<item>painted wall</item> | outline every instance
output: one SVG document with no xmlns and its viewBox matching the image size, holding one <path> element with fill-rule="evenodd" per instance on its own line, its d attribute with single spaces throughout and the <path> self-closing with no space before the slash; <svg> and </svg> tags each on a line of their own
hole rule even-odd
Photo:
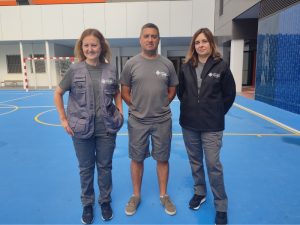
<svg viewBox="0 0 300 225">
<path fill-rule="evenodd" d="M 0 43 L 0 82 L 3 82 L 5 80 L 23 80 L 23 73 L 8 73 L 7 70 L 6 55 L 20 55 L 20 48 L 19 43 L 3 44 Z M 38 86 L 47 87 L 49 82 L 49 77 L 46 70 L 46 73 L 35 73 L 33 68 L 31 70 L 32 63 L 29 59 L 26 63 L 27 75 L 28 76 L 29 86 L 34 87 Z M 38 54 L 45 55 L 45 42 L 33 42 L 31 43 L 22 43 L 23 49 L 23 53 L 25 58 L 30 57 L 30 55 L 34 55 Z M 53 82 L 56 82 L 57 78 L 56 77 L 55 63 L 53 60 L 50 65 L 50 70 L 52 77 Z M 67 54 L 72 52 L 69 48 L 60 46 L 59 50 L 59 54 L 65 51 L 65 53 L 59 56 L 63 56 Z M 56 55 L 55 51 L 55 47 L 53 43 L 49 44 L 50 55 Z M 47 70 L 47 66 L 46 69 Z"/>
<path fill-rule="evenodd" d="M 12 79 L 18 80 L 18 79 L 22 80 L 22 74 L 16 74 L 10 73 L 12 74 L 7 74 L 6 55 L 19 55 L 20 53 L 20 49 L 19 44 L 10 44 L 6 45 L 0 45 L 1 52 L 0 55 L 0 72 L 2 80 L 6 78 L 7 79 L 9 79 L 14 80 Z M 23 48 L 24 54 L 27 58 L 31 54 L 43 54 L 44 52 L 44 45 L 42 44 L 34 43 L 36 44 L 31 43 L 29 44 L 23 44 Z"/>
<path fill-rule="evenodd" d="M 84 29 L 92 27 L 100 30 L 106 38 L 133 38 L 139 36 L 139 31 L 142 25 L 148 22 L 155 22 L 160 28 L 162 37 L 188 37 L 192 35 L 196 29 L 201 26 L 205 26 L 213 30 L 214 26 L 214 2 L 210 0 L 191 0 L 189 1 L 171 1 L 123 2 L 117 3 L 83 4 L 40 5 L 12 6 L 4 6 L 0 7 L 0 41 L 39 40 L 68 39 L 77 39 Z"/>
<path fill-rule="evenodd" d="M 256 80 L 256 84 L 255 99 L 259 100 L 286 110 L 300 114 L 300 3 L 295 5 L 269 17 L 259 20 L 257 46 L 257 57 Z"/>
<path fill-rule="evenodd" d="M 261 0 L 224 0 L 223 15 L 219 15 L 220 6 L 220 2 L 219 0 L 215 0 L 215 12 L 216 10 L 215 17 L 215 35 L 220 36 L 232 36 L 233 28 L 232 19 L 236 17 L 242 13 L 246 10 L 253 6 L 258 2 Z"/>
<path fill-rule="evenodd" d="M 24 57 L 29 57 L 29 54 L 46 54 L 45 40 L 49 42 L 50 52 L 50 57 L 57 56 L 73 56 L 73 48 L 69 43 L 74 43 L 84 29 L 93 27 L 100 30 L 106 38 L 111 40 L 116 39 L 121 40 L 120 44 L 116 43 L 118 47 L 112 49 L 113 56 L 112 61 L 114 65 L 118 64 L 117 57 L 134 55 L 140 51 L 138 40 L 136 46 L 127 45 L 126 39 L 138 38 L 141 26 L 149 21 L 159 25 L 161 37 L 191 37 L 196 30 L 201 27 L 207 27 L 214 31 L 214 1 L 208 0 L 184 0 L 180 1 L 157 1 L 133 2 L 103 3 L 99 4 L 35 5 L 0 7 L 0 81 L 7 80 L 23 80 L 23 74 L 7 74 L 6 55 L 14 54 L 16 55 L 20 54 L 20 49 L 19 45 L 21 40 L 24 50 Z M 34 74 L 28 73 L 29 86 L 48 86 L 50 79 L 52 85 L 56 85 L 61 79 L 61 75 L 57 71 L 57 67 L 54 61 L 51 61 L 50 70 L 43 74 Z M 172 54 L 186 55 L 181 45 L 176 47 L 171 47 Z M 161 47 L 163 55 L 167 56 L 169 51 L 168 43 Z M 30 50 L 31 45 L 39 45 L 34 51 Z"/>
<path fill-rule="evenodd" d="M 8 74 L 7 72 L 7 70 L 6 55 L 18 55 L 20 54 L 20 50 L 19 45 L 15 44 L 3 44 L 1 45 L 0 46 L 0 80 L 1 82 L 6 79 L 10 78 L 12 80 L 22 80 L 23 78 L 22 74 L 13 74 L 15 73 Z M 6 76 L 8 75 L 8 77 Z"/>
</svg>

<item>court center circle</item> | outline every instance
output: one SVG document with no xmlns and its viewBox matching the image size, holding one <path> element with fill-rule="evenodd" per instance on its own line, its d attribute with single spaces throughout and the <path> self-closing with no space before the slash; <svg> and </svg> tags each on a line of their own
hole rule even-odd
<svg viewBox="0 0 300 225">
<path fill-rule="evenodd" d="M 44 122 L 39 119 L 40 117 L 41 116 L 52 111 L 57 110 L 55 109 L 56 108 L 52 109 L 42 112 L 38 114 L 34 117 L 34 120 L 38 123 L 49 126 L 61 126 L 61 124 L 55 124 Z"/>
</svg>

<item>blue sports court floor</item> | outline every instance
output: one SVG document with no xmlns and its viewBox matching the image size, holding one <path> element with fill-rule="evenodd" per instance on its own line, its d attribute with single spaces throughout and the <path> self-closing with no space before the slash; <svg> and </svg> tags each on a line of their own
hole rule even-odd
<svg viewBox="0 0 300 225">
<path fill-rule="evenodd" d="M 33 91 L 27 92 L 15 90 L 0 90 L 0 224 L 80 224 L 81 211 L 79 178 L 77 164 L 71 140 L 59 124 L 58 116 L 53 103 L 53 91 Z M 235 103 L 226 117 L 226 127 L 222 152 L 221 153 L 225 176 L 226 188 L 229 200 L 229 224 L 300 224 L 300 116 L 241 96 L 237 96 Z M 150 158 L 146 160 L 142 190 L 142 202 L 136 214 L 130 217 L 126 216 L 124 212 L 124 207 L 132 192 L 127 151 L 128 140 L 126 123 L 117 137 L 117 145 L 114 156 L 113 167 L 113 181 L 114 187 L 112 195 L 113 201 L 114 218 L 109 222 L 103 222 L 100 218 L 99 206 L 95 205 L 95 224 L 213 224 L 215 214 L 212 195 L 209 189 L 207 202 L 202 205 L 199 211 L 193 211 L 188 208 L 188 202 L 193 193 L 193 183 L 178 121 L 179 113 L 179 101 L 175 99 L 171 105 L 173 113 L 173 135 L 170 165 L 169 193 L 177 207 L 177 213 L 174 217 L 166 215 L 159 201 L 159 196 L 155 164 L 154 160 Z"/>
</svg>

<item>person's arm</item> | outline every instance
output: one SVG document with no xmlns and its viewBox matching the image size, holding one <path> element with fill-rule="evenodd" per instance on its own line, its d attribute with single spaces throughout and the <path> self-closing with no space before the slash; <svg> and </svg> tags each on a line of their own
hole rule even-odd
<svg viewBox="0 0 300 225">
<path fill-rule="evenodd" d="M 171 103 L 174 98 L 176 94 L 176 88 L 179 82 L 178 81 L 178 77 L 173 64 L 170 60 L 169 62 L 170 63 L 169 67 L 169 71 L 170 77 L 169 75 L 168 90 L 168 98 L 169 104 Z"/>
<path fill-rule="evenodd" d="M 72 130 L 69 126 L 67 119 L 66 113 L 64 107 L 63 97 L 64 91 L 58 86 L 55 91 L 54 96 L 54 102 L 56 106 L 56 108 L 58 112 L 61 123 L 61 124 L 65 130 L 69 135 L 74 136 L 74 132 Z"/>
<path fill-rule="evenodd" d="M 177 79 L 179 79 L 179 83 L 177 87 L 177 96 L 179 100 L 182 100 L 183 95 L 184 91 L 184 77 L 183 79 L 184 75 L 182 69 L 179 74 L 179 78 Z"/>
<path fill-rule="evenodd" d="M 119 90 L 120 89 L 118 89 L 114 97 L 115 104 L 121 114 L 123 115 L 123 114 L 122 99 L 121 94 Z"/>
<path fill-rule="evenodd" d="M 121 92 L 122 98 L 128 106 L 131 106 L 132 105 L 131 98 L 131 88 L 128 86 L 122 84 L 121 88 Z"/>
<path fill-rule="evenodd" d="M 224 114 L 226 114 L 232 106 L 235 99 L 236 93 L 236 87 L 234 79 L 232 73 L 228 67 L 223 78 L 222 83 L 223 98 L 224 106 Z"/>
<path fill-rule="evenodd" d="M 174 98 L 176 94 L 176 87 L 168 87 L 168 95 L 169 105 L 171 103 Z"/>
</svg>

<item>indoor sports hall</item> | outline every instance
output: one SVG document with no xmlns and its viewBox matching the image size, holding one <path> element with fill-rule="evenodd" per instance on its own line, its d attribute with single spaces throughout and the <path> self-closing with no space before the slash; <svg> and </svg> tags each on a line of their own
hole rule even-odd
<svg viewBox="0 0 300 225">
<path fill-rule="evenodd" d="M 53 90 L 46 91 L 0 90 L 0 200 L 0 224 L 80 224 L 81 209 L 79 193 L 80 187 L 77 164 L 71 140 L 60 125 L 57 113 L 53 101 Z M 300 163 L 300 115 L 289 112 L 255 100 L 238 95 L 234 104 L 226 116 L 226 126 L 221 157 L 224 169 L 225 181 L 229 202 L 229 208 L 228 212 L 229 224 L 299 224 L 300 218 L 300 181 L 299 177 Z M 146 159 L 142 191 L 142 202 L 135 215 L 130 217 L 125 215 L 124 209 L 128 199 L 132 192 L 129 166 L 130 162 L 127 152 L 128 141 L 126 120 L 118 135 L 113 161 L 113 180 L 112 205 L 114 212 L 114 218 L 108 222 L 103 222 L 100 217 L 99 205 L 95 205 L 95 219 L 94 224 L 214 224 L 214 209 L 212 195 L 209 188 L 207 200 L 198 211 L 193 211 L 188 208 L 188 202 L 193 194 L 193 182 L 178 120 L 179 114 L 179 102 L 176 98 L 171 105 L 173 116 L 173 130 L 172 149 L 170 163 L 170 173 L 168 191 L 177 207 L 177 214 L 173 216 L 168 216 L 160 204 L 155 163 L 152 158 Z M 126 116 L 127 109 L 124 104 Z"/>
</svg>

